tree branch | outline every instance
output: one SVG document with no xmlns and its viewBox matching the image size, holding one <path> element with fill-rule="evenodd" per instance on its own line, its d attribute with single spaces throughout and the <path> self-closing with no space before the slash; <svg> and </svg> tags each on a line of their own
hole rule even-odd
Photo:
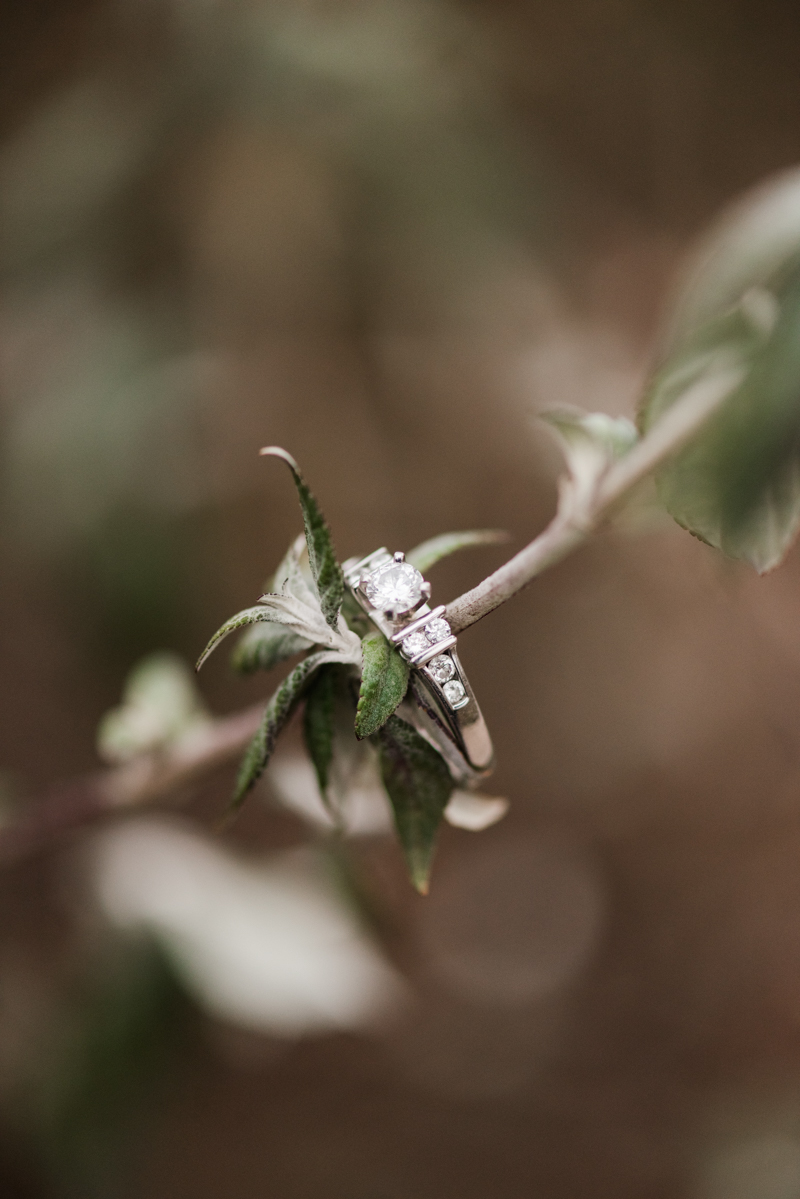
<svg viewBox="0 0 800 1199">
<path fill-rule="evenodd" d="M 655 423 L 649 433 L 622 458 L 610 465 L 598 480 L 588 503 L 577 513 L 559 508 L 552 522 L 540 535 L 500 568 L 470 591 L 450 603 L 445 615 L 454 633 L 461 632 L 519 592 L 536 577 L 571 553 L 607 518 L 633 490 L 661 464 L 680 450 L 730 396 L 732 388 L 738 381 L 738 373 L 731 371 L 698 382 Z"/>
<path fill-rule="evenodd" d="M 142 755 L 125 765 L 81 777 L 53 788 L 40 800 L 32 804 L 19 819 L 0 829 L 0 865 L 6 865 L 45 849 L 61 836 L 116 813 L 150 805 L 197 783 L 240 755 L 256 732 L 264 712 L 264 702 L 229 716 L 212 721 L 205 728 L 179 741 L 167 751 Z"/>
</svg>

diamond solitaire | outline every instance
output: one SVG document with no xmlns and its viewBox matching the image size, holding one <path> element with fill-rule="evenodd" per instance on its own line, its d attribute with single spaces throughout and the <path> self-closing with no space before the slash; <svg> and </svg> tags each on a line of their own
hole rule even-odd
<svg viewBox="0 0 800 1199">
<path fill-rule="evenodd" d="M 392 561 L 372 572 L 363 584 L 363 590 L 371 603 L 378 611 L 400 615 L 409 612 L 418 605 L 422 597 L 423 578 L 419 571 L 408 563 Z"/>
</svg>

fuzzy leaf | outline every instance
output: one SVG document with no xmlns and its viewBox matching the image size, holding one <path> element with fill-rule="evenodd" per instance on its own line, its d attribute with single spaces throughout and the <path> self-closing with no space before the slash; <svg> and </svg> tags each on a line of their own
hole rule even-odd
<svg viewBox="0 0 800 1199">
<path fill-rule="evenodd" d="M 231 656 L 231 664 L 238 673 L 247 674 L 260 670 L 268 671 L 287 659 L 310 648 L 312 644 L 309 640 L 271 621 L 262 621 L 245 630 Z"/>
<path fill-rule="evenodd" d="M 677 522 L 703 540 L 763 572 L 779 564 L 800 527 L 800 172 L 795 171 L 763 188 L 722 223 L 705 244 L 673 315 L 671 342 L 648 389 L 640 413 L 640 427 L 650 429 L 663 412 L 693 389 L 720 389 L 725 402 L 689 445 L 658 472 L 657 485 L 662 502 Z"/>
<path fill-rule="evenodd" d="M 356 738 L 363 739 L 371 736 L 379 730 L 403 699 L 407 690 L 410 667 L 400 654 L 381 633 L 376 632 L 362 638 L 362 678 L 355 723 Z"/>
<path fill-rule="evenodd" d="M 260 454 L 278 457 L 287 463 L 292 473 L 298 493 L 302 511 L 311 570 L 317 590 L 322 611 L 326 621 L 333 629 L 337 629 L 337 619 L 344 593 L 344 580 L 335 552 L 330 531 L 316 500 L 302 476 L 293 457 L 281 448 L 272 446 L 261 448 Z"/>
<path fill-rule="evenodd" d="M 327 802 L 327 796 L 330 766 L 333 758 L 338 677 L 336 666 L 330 665 L 321 669 L 309 687 L 306 699 L 303 724 L 304 741 L 315 770 L 322 798 Z"/>
<path fill-rule="evenodd" d="M 196 667 L 198 671 L 221 641 L 236 629 L 259 622 L 273 622 L 308 640 L 310 644 L 324 644 L 346 648 L 339 629 L 332 631 L 324 621 L 318 607 L 311 608 L 291 595 L 269 593 L 259 598 L 259 604 L 240 612 L 224 623 L 211 639 L 199 659 Z"/>
<path fill-rule="evenodd" d="M 309 656 L 299 663 L 282 682 L 268 703 L 261 725 L 244 754 L 240 767 L 229 812 L 233 814 L 239 809 L 249 791 L 258 780 L 268 764 L 278 737 L 293 713 L 309 682 L 319 667 L 337 657 L 333 651 L 323 651 Z"/>
<path fill-rule="evenodd" d="M 549 425 L 555 433 L 564 456 L 568 473 L 559 482 L 559 511 L 561 515 L 579 519 L 591 506 L 598 484 L 612 463 L 626 454 L 637 441 L 637 429 L 627 417 L 612 417 L 604 413 L 588 413 L 576 408 L 560 408 L 539 413 L 539 418 Z"/>
<path fill-rule="evenodd" d="M 273 621 L 273 615 L 266 607 L 259 605 L 241 611 L 226 621 L 211 638 L 197 662 L 195 668 L 198 672 L 210 655 L 221 641 L 231 633 L 240 628 L 259 622 Z"/>
<path fill-rule="evenodd" d="M 412 885 L 422 894 L 427 894 L 429 878 L 437 833 L 444 811 L 455 785 L 446 764 L 438 752 L 405 721 L 392 714 L 375 737 L 379 750 L 382 779 L 392 804 L 397 831 L 406 860 Z"/>
<path fill-rule="evenodd" d="M 423 574 L 440 560 L 462 549 L 480 545 L 505 543 L 509 540 L 509 534 L 502 530 L 475 530 L 438 535 L 422 543 L 406 554 L 406 560 Z"/>
</svg>

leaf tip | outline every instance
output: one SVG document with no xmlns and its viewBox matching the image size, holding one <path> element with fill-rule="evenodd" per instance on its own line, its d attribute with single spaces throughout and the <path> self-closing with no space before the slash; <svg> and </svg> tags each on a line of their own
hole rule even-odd
<svg viewBox="0 0 800 1199">
<path fill-rule="evenodd" d="M 259 456 L 272 456 L 280 458 L 286 462 L 294 472 L 299 474 L 299 468 L 295 459 L 288 451 L 281 447 L 277 446 L 264 446 L 259 449 Z"/>
</svg>

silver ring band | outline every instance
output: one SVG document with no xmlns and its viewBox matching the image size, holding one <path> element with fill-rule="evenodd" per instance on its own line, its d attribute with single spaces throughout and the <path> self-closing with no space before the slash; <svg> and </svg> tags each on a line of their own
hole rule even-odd
<svg viewBox="0 0 800 1199">
<path fill-rule="evenodd" d="M 411 695 L 398 710 L 444 757 L 454 778 L 461 783 L 474 782 L 488 774 L 493 766 L 493 747 L 483 716 L 457 654 L 457 639 L 444 617 L 444 605 L 431 609 L 428 603 L 432 587 L 401 553 L 390 554 L 384 547 L 361 559 L 349 559 L 342 567 L 349 591 L 377 629 L 400 649 L 401 654 L 411 665 Z"/>
</svg>

